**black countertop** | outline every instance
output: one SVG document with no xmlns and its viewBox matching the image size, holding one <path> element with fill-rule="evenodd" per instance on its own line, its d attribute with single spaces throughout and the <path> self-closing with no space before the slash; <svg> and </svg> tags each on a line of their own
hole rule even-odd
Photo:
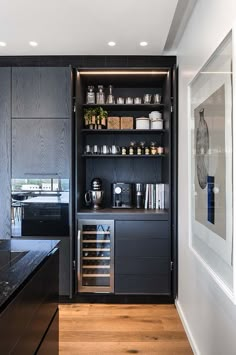
<svg viewBox="0 0 236 355">
<path fill-rule="evenodd" d="M 34 271 L 38 268 L 41 263 L 43 263 L 50 253 L 58 244 L 60 240 L 14 240 L 16 239 L 6 240 L 0 239 L 0 312 L 7 305 L 14 296 L 14 295 L 24 284 Z"/>
</svg>

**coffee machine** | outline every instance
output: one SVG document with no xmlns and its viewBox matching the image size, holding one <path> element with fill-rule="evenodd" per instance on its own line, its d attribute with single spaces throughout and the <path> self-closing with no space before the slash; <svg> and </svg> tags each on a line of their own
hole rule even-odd
<svg viewBox="0 0 236 355">
<path fill-rule="evenodd" d="M 96 210 L 101 208 L 102 201 L 104 193 L 104 192 L 102 189 L 102 182 L 100 178 L 94 178 L 91 182 L 91 190 L 87 191 L 85 194 L 85 201 L 87 205 L 89 205 L 92 209 Z"/>
<path fill-rule="evenodd" d="M 132 208 L 132 184 L 128 183 L 118 183 L 118 182 L 112 184 L 112 208 Z"/>
</svg>

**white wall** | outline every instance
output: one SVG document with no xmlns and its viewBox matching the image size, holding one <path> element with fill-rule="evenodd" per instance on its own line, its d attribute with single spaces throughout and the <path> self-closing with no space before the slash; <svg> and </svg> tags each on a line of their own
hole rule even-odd
<svg viewBox="0 0 236 355">
<path fill-rule="evenodd" d="M 177 50 L 179 66 L 179 287 L 177 305 L 185 320 L 197 353 L 204 355 L 236 355 L 236 306 L 227 297 L 196 258 L 189 248 L 189 222 L 187 217 L 189 208 L 189 189 L 187 172 L 189 171 L 188 161 L 187 140 L 189 118 L 187 112 L 188 108 L 187 93 L 188 85 L 202 66 L 211 55 L 236 22 L 236 0 L 198 0 Z"/>
</svg>

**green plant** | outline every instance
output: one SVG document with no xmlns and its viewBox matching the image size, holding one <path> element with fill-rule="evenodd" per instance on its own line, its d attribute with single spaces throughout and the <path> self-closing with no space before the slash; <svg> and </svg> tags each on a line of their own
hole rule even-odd
<svg viewBox="0 0 236 355">
<path fill-rule="evenodd" d="M 101 107 L 98 107 L 96 110 L 96 114 L 98 117 L 98 118 L 102 120 L 104 118 L 106 119 L 108 116 L 108 112 Z"/>
<path fill-rule="evenodd" d="M 85 110 L 84 115 L 85 124 L 86 126 L 90 124 L 92 124 L 92 117 L 97 115 L 96 112 L 96 108 L 89 108 Z"/>
</svg>

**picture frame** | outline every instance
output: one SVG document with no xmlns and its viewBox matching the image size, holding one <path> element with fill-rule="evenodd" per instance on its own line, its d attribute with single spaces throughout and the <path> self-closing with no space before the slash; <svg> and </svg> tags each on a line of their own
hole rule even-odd
<svg viewBox="0 0 236 355">
<path fill-rule="evenodd" d="M 235 294 L 234 253 L 234 231 L 233 186 L 234 175 L 233 170 L 233 118 L 234 114 L 233 107 L 233 44 L 231 31 L 221 43 L 194 78 L 189 85 L 190 111 L 190 158 L 191 162 L 190 177 L 190 217 L 191 221 L 190 242 L 190 247 L 209 273 L 234 303 L 236 299 Z"/>
</svg>

